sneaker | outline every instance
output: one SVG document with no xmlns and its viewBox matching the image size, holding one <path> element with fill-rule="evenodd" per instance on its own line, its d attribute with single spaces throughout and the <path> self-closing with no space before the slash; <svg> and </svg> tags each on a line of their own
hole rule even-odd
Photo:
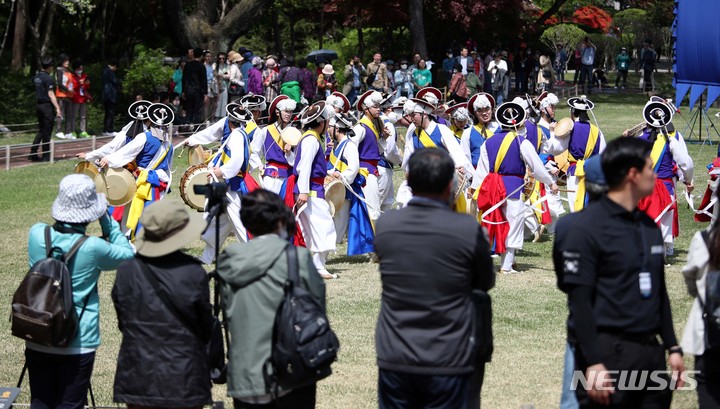
<svg viewBox="0 0 720 409">
<path fill-rule="evenodd" d="M 328 272 L 329 271 L 322 269 L 324 270 L 320 270 L 319 273 L 322 278 L 326 280 L 331 280 L 336 279 L 338 278 L 337 274 L 332 274 Z"/>
<path fill-rule="evenodd" d="M 507 275 L 520 274 L 520 271 L 514 270 L 516 269 L 512 269 L 510 270 L 501 270 L 501 272 L 503 275 Z"/>
<path fill-rule="evenodd" d="M 63 139 L 77 139 L 77 137 L 72 133 L 66 133 L 64 136 L 66 137 Z"/>
<path fill-rule="evenodd" d="M 91 135 L 84 131 L 80 133 L 80 137 L 85 138 L 90 138 L 91 136 Z"/>
<path fill-rule="evenodd" d="M 64 134 L 61 132 L 59 132 L 55 134 L 55 137 L 59 139 L 66 139 Z"/>
<path fill-rule="evenodd" d="M 41 157 L 40 157 L 36 154 L 31 154 L 28 156 L 28 160 L 29 160 L 32 162 L 39 162 L 41 161 Z"/>
</svg>

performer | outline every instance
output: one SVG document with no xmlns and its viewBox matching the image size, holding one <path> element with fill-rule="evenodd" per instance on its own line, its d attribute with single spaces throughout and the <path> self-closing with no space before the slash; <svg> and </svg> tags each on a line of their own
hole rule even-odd
<svg viewBox="0 0 720 409">
<path fill-rule="evenodd" d="M 395 123 L 391 120 L 389 114 L 392 112 L 394 92 L 384 95 L 381 105 L 382 111 L 380 115 L 384 128 L 383 133 L 388 136 L 378 142 L 381 150 L 381 157 L 378 163 L 378 186 L 380 197 L 381 209 L 383 212 L 392 208 L 395 201 L 394 181 L 393 180 L 394 173 L 393 166 L 401 163 L 402 158 L 397 145 L 397 133 Z"/>
<path fill-rule="evenodd" d="M 542 134 L 545 141 L 549 141 L 554 135 L 555 119 L 555 109 L 559 101 L 558 97 L 552 93 L 543 92 L 537 99 L 539 106 L 540 114 L 540 118 L 537 124 L 538 129 Z M 549 186 L 545 184 L 545 193 L 548 197 L 546 204 L 552 218 L 552 221 L 548 227 L 548 231 L 554 235 L 554 228 L 559 216 L 565 213 L 565 209 L 562 202 L 559 193 L 555 194 L 549 192 Z M 551 175 L 556 183 L 560 169 L 554 157 L 547 152 L 543 152 L 539 155 L 545 164 L 545 167 Z"/>
<path fill-rule="evenodd" d="M 528 117 L 525 109 L 517 103 L 511 102 L 500 105 L 496 113 L 496 120 L 502 127 L 482 145 L 477 171 L 477 180 L 472 183 L 476 190 L 475 195 L 482 224 L 487 227 L 490 237 L 490 241 L 494 246 L 494 253 L 502 255 L 501 270 L 504 274 L 517 273 L 514 267 L 515 252 L 523 247 L 523 222 L 526 207 L 520 197 L 524 182 L 524 177 L 528 171 L 537 179 L 550 185 L 553 192 L 557 192 L 557 186 L 544 167 L 531 142 L 520 136 L 519 132 Z"/>
<path fill-rule="evenodd" d="M 325 100 L 326 104 L 333 108 L 336 113 L 348 113 L 351 108 L 350 102 L 345 95 L 338 91 L 334 91 Z M 326 132 L 325 137 L 326 148 L 325 153 L 327 162 L 333 149 L 333 145 L 334 141 L 330 134 Z"/>
<path fill-rule="evenodd" d="M 445 119 L 438 115 L 436 113 L 440 107 L 442 99 L 442 92 L 438 89 L 434 87 L 425 87 L 418 91 L 415 97 L 417 99 L 424 100 L 432 106 L 432 112 L 429 114 L 431 119 L 435 122 L 442 125 L 449 126 L 448 122 Z"/>
<path fill-rule="evenodd" d="M 269 125 L 256 131 L 256 135 L 251 142 L 252 147 L 250 157 L 251 169 L 261 169 L 262 184 L 264 188 L 277 194 L 281 194 L 283 185 L 288 177 L 292 172 L 292 166 L 295 156 L 291 146 L 283 141 L 281 137 L 282 131 L 291 126 L 294 110 L 296 109 L 297 103 L 286 95 L 278 95 L 271 103 L 268 110 L 269 120 Z"/>
<path fill-rule="evenodd" d="M 149 101 L 139 100 L 129 106 L 128 113 L 133 120 L 129 122 L 115 136 L 112 140 L 101 147 L 95 150 L 88 152 L 80 152 L 75 156 L 79 158 L 90 162 L 94 162 L 120 149 L 139 133 L 143 133 L 148 130 L 149 123 L 147 115 L 147 108 L 152 104 Z"/>
<path fill-rule="evenodd" d="M 674 252 L 674 239 L 679 233 L 679 226 L 677 212 L 677 200 L 675 186 L 678 177 L 686 186 L 688 193 L 692 192 L 694 188 L 693 179 L 694 168 L 692 159 L 689 154 L 682 134 L 674 129 L 672 122 L 673 110 L 663 101 L 648 101 L 643 110 L 643 116 L 647 125 L 639 138 L 653 145 L 650 157 L 653 162 L 654 171 L 657 175 L 654 191 L 651 195 L 640 201 L 638 208 L 646 213 L 657 223 L 661 230 L 663 238 L 666 256 L 672 256 Z"/>
<path fill-rule="evenodd" d="M 360 165 L 368 174 L 364 191 L 370 217 L 374 224 L 381 214 L 381 199 L 378 180 L 379 174 L 378 168 L 382 152 L 381 143 L 389 136 L 380 117 L 383 98 L 380 92 L 370 90 L 361 95 L 358 99 L 356 106 L 359 111 L 363 112 L 363 116 L 353 129 L 354 135 L 349 138 L 358 146 Z"/>
<path fill-rule="evenodd" d="M 246 242 L 248 239 L 246 230 L 240 219 L 241 196 L 255 190 L 258 186 L 248 171 L 249 163 L 249 140 L 245 131 L 247 122 L 252 120 L 252 114 L 244 107 L 236 103 L 229 103 L 226 108 L 227 116 L 209 127 L 187 138 L 183 143 L 190 146 L 207 144 L 220 139 L 221 146 L 217 153 L 210 159 L 208 165 L 215 178 L 219 181 L 224 180 L 227 186 L 227 211 L 220 216 L 219 230 L 220 246 L 226 240 L 230 233 L 231 224 L 238 241 Z M 206 264 L 212 263 L 215 255 L 216 223 L 211 220 L 202 238 L 206 245 L 200 260 Z M 206 220 L 209 215 L 205 213 Z"/>
<path fill-rule="evenodd" d="M 170 188 L 173 151 L 171 137 L 168 132 L 168 126 L 174 121 L 174 115 L 171 108 L 163 104 L 152 104 L 147 109 L 147 113 L 150 129 L 136 135 L 121 148 L 99 160 L 99 168 L 118 168 L 128 166 L 132 170 L 136 180 L 136 190 L 135 195 L 130 205 L 124 207 L 122 220 L 127 233 L 133 242 L 137 232 L 141 226 L 139 220 L 145 206 L 164 197 Z"/>
<path fill-rule="evenodd" d="M 296 213 L 296 219 L 306 246 L 312 253 L 313 262 L 320 275 L 325 279 L 333 279 L 338 277 L 328 272 L 326 268 L 326 261 L 328 254 L 336 249 L 336 233 L 329 206 L 324 199 L 324 181 L 327 174 L 327 165 L 324 154 L 324 140 L 322 136 L 327 130 L 328 121 L 334 114 L 334 110 L 323 101 L 319 101 L 309 107 L 300 118 L 303 128 L 303 137 L 297 147 L 295 165 L 293 172 L 295 184 L 293 190 L 296 199 L 294 209 Z"/>
<path fill-rule="evenodd" d="M 482 92 L 474 95 L 468 100 L 468 108 L 473 111 L 474 125 L 465 130 L 461 139 L 461 147 L 465 155 L 471 163 L 475 169 L 479 160 L 480 147 L 498 128 L 498 124 L 493 121 L 495 106 L 495 100 L 490 94 Z"/>
<path fill-rule="evenodd" d="M 450 119 L 450 124 L 449 128 L 455 137 L 458 143 L 461 143 L 462 136 L 466 130 L 470 129 L 470 116 L 467 108 L 468 104 L 465 102 L 453 105 L 446 109 L 445 113 L 447 114 Z"/>
<path fill-rule="evenodd" d="M 603 153 L 606 143 L 604 136 L 600 129 L 595 125 L 590 124 L 588 114 L 594 107 L 594 103 L 583 96 L 570 98 L 567 102 L 570 107 L 571 119 L 575 122 L 569 137 L 560 139 L 554 136 L 548 141 L 549 154 L 558 155 L 567 150 L 569 163 L 567 183 L 569 208 L 571 212 L 581 211 L 587 200 L 584 185 L 584 161 L 593 155 Z"/>
<path fill-rule="evenodd" d="M 336 243 L 339 244 L 346 233 L 348 238 L 347 255 L 351 256 L 372 253 L 373 247 L 374 234 L 367 207 L 364 202 L 364 195 L 362 188 L 367 175 L 366 170 L 359 167 L 359 156 L 357 147 L 346 135 L 351 132 L 352 124 L 349 114 L 337 114 L 329 121 L 330 131 L 335 143 L 335 147 L 330 156 L 330 161 L 328 165 L 328 175 L 336 179 L 340 179 L 346 187 L 345 203 L 340 209 L 336 209 L 334 220 L 336 235 Z"/>
</svg>

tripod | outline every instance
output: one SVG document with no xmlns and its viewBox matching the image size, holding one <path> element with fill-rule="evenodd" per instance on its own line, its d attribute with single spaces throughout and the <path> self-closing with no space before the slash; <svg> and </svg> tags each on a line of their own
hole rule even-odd
<svg viewBox="0 0 720 409">
<path fill-rule="evenodd" d="M 720 133 L 707 112 L 707 109 L 703 109 L 703 97 L 701 94 L 699 101 L 699 108 L 693 112 L 689 120 L 686 120 L 686 126 L 684 134 L 688 142 L 697 127 L 698 133 L 698 139 L 704 146 L 705 142 L 712 146 L 711 137 L 711 128 L 720 143 Z M 706 132 L 705 140 L 703 139 L 703 129 L 704 127 Z M 703 117 L 706 122 L 703 128 Z"/>
</svg>

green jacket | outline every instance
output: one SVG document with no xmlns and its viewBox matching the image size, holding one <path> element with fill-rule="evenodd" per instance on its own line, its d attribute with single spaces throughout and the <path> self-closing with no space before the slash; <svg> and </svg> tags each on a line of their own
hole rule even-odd
<svg viewBox="0 0 720 409">
<path fill-rule="evenodd" d="M 272 334 L 276 312 L 284 295 L 283 286 L 288 274 L 286 253 L 287 241 L 274 234 L 257 237 L 247 243 L 237 243 L 230 246 L 218 257 L 217 272 L 224 282 L 221 292 L 223 304 L 228 322 L 231 341 L 229 351 L 228 381 L 227 386 L 228 395 L 234 398 L 245 398 L 265 395 L 269 393 L 263 375 L 263 368 L 271 354 Z M 310 253 L 304 248 L 298 248 L 300 284 L 319 300 L 324 308 L 325 302 L 325 285 L 313 264 Z"/>
<path fill-rule="evenodd" d="M 483 84 L 478 76 L 474 73 L 468 73 L 466 77 L 466 86 L 468 90 L 468 96 L 471 96 L 479 92 L 483 91 Z M 469 107 L 469 111 L 473 111 L 472 107 Z"/>
</svg>

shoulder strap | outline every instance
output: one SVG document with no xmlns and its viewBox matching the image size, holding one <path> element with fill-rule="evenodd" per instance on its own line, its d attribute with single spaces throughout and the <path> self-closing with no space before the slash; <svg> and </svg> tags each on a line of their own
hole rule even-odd
<svg viewBox="0 0 720 409">
<path fill-rule="evenodd" d="M 46 256 L 47 258 L 51 257 L 52 253 L 52 249 L 53 249 L 51 241 L 51 226 L 47 225 L 45 229 L 44 234 L 45 238 L 45 242 Z"/>
<path fill-rule="evenodd" d="M 298 259 L 297 249 L 293 244 L 288 244 L 287 249 L 288 273 L 288 280 L 292 282 L 295 285 L 299 285 Z"/>
<path fill-rule="evenodd" d="M 64 256 L 63 258 L 66 264 L 67 263 L 68 263 L 77 252 L 81 246 L 89 237 L 85 235 L 84 235 L 79 239 L 78 239 L 70 249 Z"/>
</svg>

